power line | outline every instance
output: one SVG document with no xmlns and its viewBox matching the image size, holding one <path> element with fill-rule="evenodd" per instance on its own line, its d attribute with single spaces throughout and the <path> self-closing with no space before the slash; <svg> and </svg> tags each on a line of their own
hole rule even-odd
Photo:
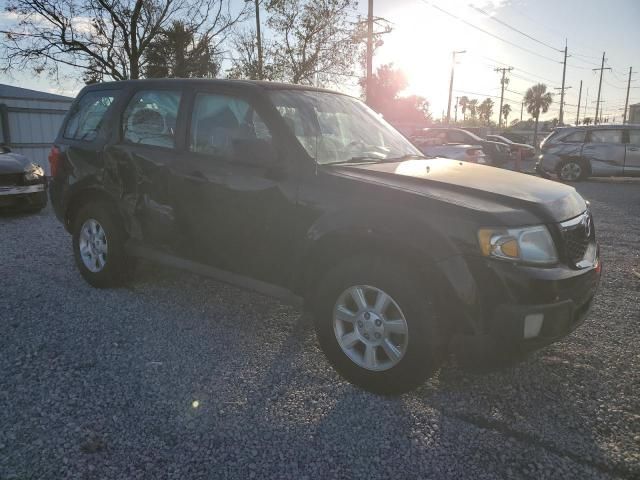
<svg viewBox="0 0 640 480">
<path fill-rule="evenodd" d="M 492 20 L 532 40 L 557 52 L 562 52 L 563 50 L 554 47 L 526 33 L 493 16 L 484 10 L 480 8 L 470 4 L 469 7 L 470 7 L 491 19 Z"/>
<path fill-rule="evenodd" d="M 425 4 L 477 30 L 496 39 L 513 46 L 528 53 L 539 57 L 554 63 L 561 63 L 561 62 L 541 54 L 512 42 L 492 33 L 460 17 L 452 13 L 445 10 L 438 6 L 431 3 L 427 0 L 422 0 Z"/>
<path fill-rule="evenodd" d="M 482 97 L 498 98 L 499 100 L 500 96 L 483 93 L 473 92 L 462 90 L 454 89 L 454 91 L 458 93 L 462 93 L 468 95 L 474 95 Z M 505 100 L 507 100 L 511 102 L 520 103 L 520 100 L 516 100 L 505 97 Z"/>
<path fill-rule="evenodd" d="M 549 82 L 554 83 L 554 80 L 541 76 L 518 67 L 513 66 L 515 70 L 541 79 Z M 472 55 L 476 55 L 480 57 L 500 65 L 509 66 L 510 64 L 496 60 L 492 58 L 482 55 L 472 53 Z M 526 81 L 530 79 L 524 78 Z M 513 73 L 511 74 L 516 76 Z"/>
</svg>

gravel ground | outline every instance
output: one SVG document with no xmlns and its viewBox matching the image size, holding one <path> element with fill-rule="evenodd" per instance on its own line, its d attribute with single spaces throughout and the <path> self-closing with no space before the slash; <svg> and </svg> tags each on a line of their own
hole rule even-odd
<svg viewBox="0 0 640 480">
<path fill-rule="evenodd" d="M 591 182 L 578 187 L 592 203 L 603 251 L 604 275 L 596 302 L 586 323 L 569 338 L 534 355 L 515 367 L 484 374 L 463 372 L 451 362 L 418 391 L 396 398 L 382 398 L 356 389 L 336 376 L 317 346 L 309 319 L 299 311 L 268 298 L 183 272 L 143 264 L 128 288 L 97 291 L 82 281 L 73 264 L 70 238 L 48 209 L 37 215 L 0 217 L 0 479 L 328 478 L 640 478 L 640 282 L 631 272 L 640 266 L 640 182 Z"/>
</svg>

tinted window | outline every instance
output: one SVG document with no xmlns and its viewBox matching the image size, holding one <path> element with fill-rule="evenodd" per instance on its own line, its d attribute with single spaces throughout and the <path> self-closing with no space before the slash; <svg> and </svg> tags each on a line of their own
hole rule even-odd
<svg viewBox="0 0 640 480">
<path fill-rule="evenodd" d="M 640 129 L 632 129 L 634 130 L 629 130 L 629 143 L 638 146 L 640 146 Z"/>
<path fill-rule="evenodd" d="M 622 130 L 594 130 L 591 132 L 591 136 L 590 143 L 622 143 Z"/>
<path fill-rule="evenodd" d="M 101 123 L 109 107 L 114 101 L 115 95 L 115 91 L 90 91 L 83 95 L 73 108 L 68 119 L 63 136 L 66 138 L 80 140 L 91 141 L 95 139 Z"/>
<path fill-rule="evenodd" d="M 190 150 L 199 153 L 228 157 L 232 155 L 237 144 L 243 140 L 271 142 L 271 135 L 267 127 L 250 104 L 241 99 L 223 95 L 202 93 L 196 96 L 192 116 L 190 136 Z"/>
<path fill-rule="evenodd" d="M 572 133 L 561 139 L 562 142 L 569 143 L 584 143 L 586 134 L 586 131 L 577 131 Z"/>
<path fill-rule="evenodd" d="M 129 103 L 124 113 L 122 122 L 123 128 L 123 137 L 126 142 L 171 148 L 175 147 L 175 131 L 181 93 L 177 91 L 155 91 L 147 90 L 136 93 Z"/>
</svg>

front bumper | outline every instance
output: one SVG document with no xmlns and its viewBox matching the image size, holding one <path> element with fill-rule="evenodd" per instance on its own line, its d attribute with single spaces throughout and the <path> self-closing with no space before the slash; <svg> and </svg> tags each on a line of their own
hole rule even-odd
<svg viewBox="0 0 640 480">
<path fill-rule="evenodd" d="M 466 311 L 473 320 L 467 323 L 468 327 L 454 336 L 451 346 L 453 352 L 471 361 L 511 356 L 532 351 L 555 342 L 571 333 L 583 323 L 593 302 L 601 277 L 601 264 L 598 253 L 594 265 L 579 271 L 562 265 L 554 268 L 541 268 L 521 266 L 479 258 L 467 259 L 473 278 L 477 294 L 473 307 Z"/>
<path fill-rule="evenodd" d="M 46 183 L 21 186 L 14 185 L 8 186 L 0 186 L 0 209 L 36 209 L 45 207 L 47 203 Z"/>
</svg>

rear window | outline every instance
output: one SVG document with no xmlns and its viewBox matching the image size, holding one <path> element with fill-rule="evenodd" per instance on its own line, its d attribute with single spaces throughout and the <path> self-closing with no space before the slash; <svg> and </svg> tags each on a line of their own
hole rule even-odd
<svg viewBox="0 0 640 480">
<path fill-rule="evenodd" d="M 91 141 L 95 139 L 98 131 L 107 111 L 114 101 L 117 92 L 111 90 L 107 91 L 92 91 L 85 93 L 74 106 L 70 114 L 63 134 L 64 138 L 85 141 Z"/>
<path fill-rule="evenodd" d="M 623 134 L 622 130 L 594 130 L 591 132 L 591 136 L 590 143 L 622 143 L 622 138 Z"/>
<path fill-rule="evenodd" d="M 633 130 L 629 130 L 629 143 L 635 145 L 640 145 L 640 129 L 631 129 Z"/>
</svg>

